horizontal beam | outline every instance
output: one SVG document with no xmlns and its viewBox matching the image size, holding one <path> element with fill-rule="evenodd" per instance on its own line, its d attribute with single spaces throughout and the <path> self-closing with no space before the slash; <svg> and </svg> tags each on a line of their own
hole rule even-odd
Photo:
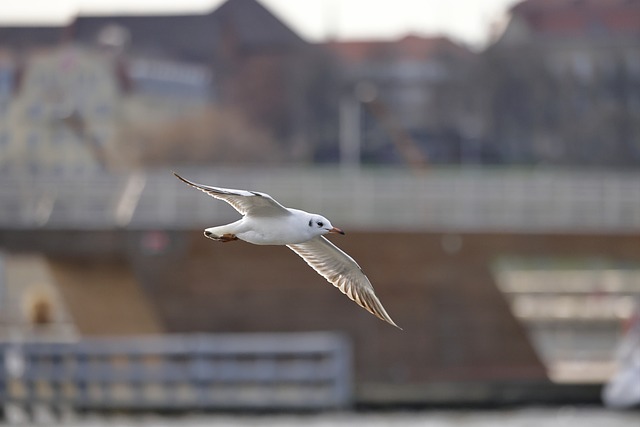
<svg viewBox="0 0 640 427">
<path fill-rule="evenodd" d="M 402 169 L 340 170 L 331 168 L 233 169 L 208 169 L 181 168 L 179 172 L 189 179 L 211 185 L 267 192 L 285 205 L 325 215 L 342 228 L 364 230 L 564 233 L 623 233 L 640 231 L 640 172 L 537 169 L 530 170 L 502 169 L 431 169 L 415 172 Z M 108 230 L 113 229 L 197 229 L 239 219 L 239 214 L 221 201 L 216 201 L 178 181 L 169 170 L 158 169 L 122 175 L 102 174 L 75 177 L 15 175 L 2 177 L 3 184 L 0 188 L 0 229 Z"/>
</svg>

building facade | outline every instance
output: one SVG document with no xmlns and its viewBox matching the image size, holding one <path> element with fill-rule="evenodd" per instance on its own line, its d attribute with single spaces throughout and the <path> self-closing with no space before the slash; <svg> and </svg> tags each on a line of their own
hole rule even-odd
<svg viewBox="0 0 640 427">
<path fill-rule="evenodd" d="M 24 171 L 35 174 L 42 173 L 88 172 L 102 170 L 107 166 L 109 147 L 113 147 L 116 137 L 123 91 L 114 71 L 114 63 L 103 56 L 89 51 L 71 47 L 31 54 L 23 64 L 4 67 L 2 73 L 4 92 L 10 92 L 0 117 L 0 169 L 4 171 Z"/>
</svg>

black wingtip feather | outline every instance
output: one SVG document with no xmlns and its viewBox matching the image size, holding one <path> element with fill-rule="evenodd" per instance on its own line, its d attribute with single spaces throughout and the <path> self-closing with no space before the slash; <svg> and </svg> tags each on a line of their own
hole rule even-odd
<svg viewBox="0 0 640 427">
<path fill-rule="evenodd" d="M 172 171 L 173 175 L 179 179 L 180 180 L 190 185 L 192 184 L 189 182 L 174 171 Z"/>
</svg>

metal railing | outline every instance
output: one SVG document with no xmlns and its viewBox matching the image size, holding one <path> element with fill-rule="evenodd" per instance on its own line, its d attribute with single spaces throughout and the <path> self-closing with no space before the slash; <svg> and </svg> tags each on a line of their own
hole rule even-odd
<svg viewBox="0 0 640 427">
<path fill-rule="evenodd" d="M 323 214 L 345 229 L 362 229 L 456 231 L 572 232 L 640 232 L 640 172 L 557 170 L 471 169 L 435 169 L 417 173 L 398 169 L 364 169 L 358 172 L 329 169 L 191 169 L 179 169 L 184 176 L 201 183 L 231 188 L 249 189 L 267 192 L 285 205 Z M 200 228 L 238 219 L 239 215 L 223 202 L 216 202 L 176 180 L 168 169 L 120 175 L 99 174 L 74 178 L 21 176 L 3 176 L 0 188 L 0 229 L 110 229 L 114 228 L 147 229 L 162 228 L 183 229 Z"/>
<path fill-rule="evenodd" d="M 349 343 L 343 336 L 332 333 L 300 333 L 296 334 L 239 334 L 141 337 L 110 339 L 88 339 L 73 343 L 0 343 L 0 401 L 6 406 L 20 407 L 27 411 L 43 405 L 53 409 L 92 410 L 172 410 L 251 409 L 312 409 L 344 407 L 351 402 L 351 365 Z"/>
</svg>

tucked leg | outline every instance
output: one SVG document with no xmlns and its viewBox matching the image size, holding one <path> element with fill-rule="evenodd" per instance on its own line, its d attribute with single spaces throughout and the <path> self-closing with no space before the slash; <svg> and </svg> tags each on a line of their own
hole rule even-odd
<svg viewBox="0 0 640 427">
<path fill-rule="evenodd" d="M 238 237 L 234 234 L 228 233 L 219 237 L 219 241 L 226 242 L 230 242 L 236 240 L 238 240 Z"/>
<path fill-rule="evenodd" d="M 238 239 L 236 235 L 231 233 L 226 233 L 221 235 L 217 235 L 212 232 L 206 229 L 204 233 L 206 237 L 216 241 L 225 242 L 230 242 Z"/>
</svg>

